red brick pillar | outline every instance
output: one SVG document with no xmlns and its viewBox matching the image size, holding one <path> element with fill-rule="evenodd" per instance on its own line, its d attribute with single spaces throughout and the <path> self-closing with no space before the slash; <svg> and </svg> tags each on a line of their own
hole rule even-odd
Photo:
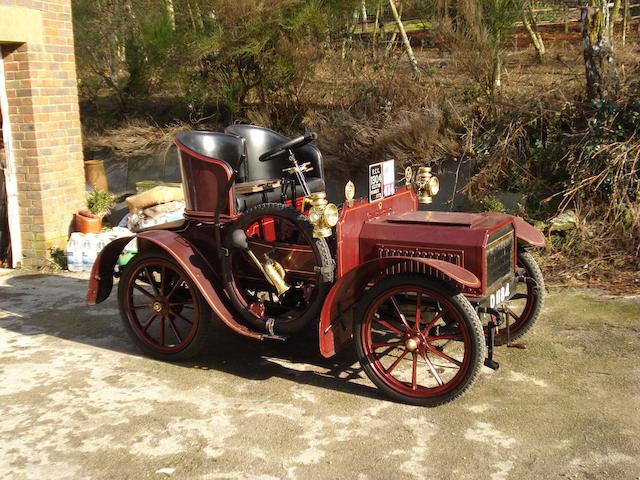
<svg viewBox="0 0 640 480">
<path fill-rule="evenodd" d="M 35 23 L 41 23 L 41 36 L 31 35 L 30 41 L 15 45 L 4 45 L 2 49 L 11 126 L 13 134 L 13 151 L 17 175 L 18 197 L 24 266 L 33 267 L 44 264 L 51 248 L 65 246 L 74 213 L 86 204 L 82 150 L 70 0 L 33 1 L 29 0 L 16 0 L 17 8 L 30 9 Z"/>
</svg>

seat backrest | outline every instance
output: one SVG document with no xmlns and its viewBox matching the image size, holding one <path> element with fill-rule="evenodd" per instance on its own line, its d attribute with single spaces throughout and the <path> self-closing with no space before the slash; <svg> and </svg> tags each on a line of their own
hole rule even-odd
<svg viewBox="0 0 640 480">
<path fill-rule="evenodd" d="M 235 135 L 245 139 L 246 153 L 246 181 L 269 179 L 277 179 L 288 176 L 282 172 L 284 168 L 289 168 L 291 164 L 286 156 L 265 162 L 259 161 L 260 155 L 291 139 L 267 128 L 253 125 L 241 124 L 227 126 L 224 133 Z M 319 150 L 310 144 L 294 151 L 299 163 L 310 162 L 314 170 L 306 175 L 310 178 L 324 178 L 322 156 Z"/>
<path fill-rule="evenodd" d="M 233 191 L 230 187 L 232 172 L 241 166 L 245 150 L 244 139 L 237 136 L 212 132 L 190 131 L 177 133 L 176 141 L 185 197 L 185 211 L 187 215 L 193 214 L 213 216 L 217 213 L 232 214 L 235 209 Z"/>
<path fill-rule="evenodd" d="M 216 132 L 200 131 L 185 131 L 176 134 L 176 140 L 194 152 L 207 158 L 224 161 L 235 171 L 239 168 L 245 149 L 244 142 L 244 138 L 234 135 Z"/>
</svg>

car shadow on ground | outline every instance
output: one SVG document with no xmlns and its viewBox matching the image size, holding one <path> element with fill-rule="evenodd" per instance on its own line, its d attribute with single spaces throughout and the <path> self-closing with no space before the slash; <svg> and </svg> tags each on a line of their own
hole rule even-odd
<svg viewBox="0 0 640 480">
<path fill-rule="evenodd" d="M 88 306 L 85 302 L 87 280 L 64 275 L 29 274 L 0 276 L 0 328 L 22 335 L 46 335 L 128 355 L 143 357 L 127 334 L 120 318 L 115 294 L 117 285 L 108 300 L 98 306 Z M 257 341 L 237 335 L 218 320 L 214 324 L 214 341 L 194 360 L 172 364 L 189 369 L 214 370 L 251 380 L 265 380 L 276 377 L 294 382 L 366 397 L 379 399 L 383 398 L 375 387 L 361 384 L 364 376 L 353 351 L 349 348 L 330 359 L 323 358 L 318 351 L 317 337 L 291 339 L 283 342 L 275 340 Z"/>
</svg>

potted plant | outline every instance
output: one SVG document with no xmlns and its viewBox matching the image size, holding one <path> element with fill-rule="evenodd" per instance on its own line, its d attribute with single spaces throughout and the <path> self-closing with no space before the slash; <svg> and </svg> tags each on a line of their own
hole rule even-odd
<svg viewBox="0 0 640 480">
<path fill-rule="evenodd" d="M 80 210 L 75 216 L 75 222 L 76 230 L 82 233 L 99 233 L 102 229 L 102 218 L 107 215 L 115 204 L 115 197 L 111 193 L 94 188 L 88 193 L 87 200 L 88 210 Z"/>
</svg>

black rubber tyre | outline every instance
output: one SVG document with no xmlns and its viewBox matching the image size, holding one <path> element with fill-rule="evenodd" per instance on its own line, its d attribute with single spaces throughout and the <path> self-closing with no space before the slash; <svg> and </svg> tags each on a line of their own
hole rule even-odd
<svg viewBox="0 0 640 480">
<path fill-rule="evenodd" d="M 375 284 L 363 297 L 357 312 L 354 328 L 355 348 L 360 362 L 365 372 L 374 384 L 389 397 L 395 401 L 412 405 L 434 407 L 455 400 L 465 393 L 477 379 L 485 358 L 485 342 L 482 326 L 476 312 L 465 296 L 439 281 L 414 274 L 402 274 L 388 277 Z M 411 355 L 410 366 L 405 360 Z M 402 303 L 397 301 L 396 295 L 402 298 Z"/>
<path fill-rule="evenodd" d="M 317 326 L 322 306 L 333 282 L 333 274 L 330 279 L 324 278 L 321 269 L 333 269 L 334 263 L 325 238 L 313 238 L 313 228 L 306 216 L 294 209 L 285 205 L 277 203 L 264 203 L 256 206 L 248 210 L 237 220 L 226 227 L 225 237 L 236 229 L 246 229 L 257 222 L 262 218 L 278 218 L 293 226 L 300 241 L 311 247 L 315 258 L 315 265 L 317 270 L 314 289 L 309 295 L 310 299 L 299 313 L 294 316 L 289 313 L 280 315 L 275 314 L 267 316 L 274 319 L 273 329 L 276 334 L 291 334 L 301 332 L 312 325 Z M 252 313 L 247 306 L 248 301 L 241 296 L 239 283 L 236 279 L 233 263 L 234 250 L 230 248 L 231 254 L 221 259 L 225 289 L 233 306 L 240 316 L 250 325 L 261 330 L 265 330 L 266 320 Z"/>
<path fill-rule="evenodd" d="M 510 310 L 509 319 L 509 341 L 513 341 L 518 339 L 527 333 L 533 326 L 539 317 L 545 302 L 546 294 L 546 290 L 543 275 L 536 261 L 532 255 L 523 248 L 518 248 L 518 267 L 525 278 L 531 279 L 536 284 L 528 283 L 520 283 L 518 289 L 517 295 L 525 297 L 508 301 L 507 305 Z M 503 324 L 495 337 L 495 345 L 499 346 L 507 344 L 507 330 Z"/>
<path fill-rule="evenodd" d="M 147 355 L 161 360 L 174 361 L 186 360 L 197 355 L 210 340 L 213 313 L 206 301 L 185 271 L 168 255 L 163 252 L 154 250 L 137 254 L 127 265 L 120 279 L 118 289 L 118 300 L 121 318 L 127 332 L 139 349 Z"/>
</svg>

